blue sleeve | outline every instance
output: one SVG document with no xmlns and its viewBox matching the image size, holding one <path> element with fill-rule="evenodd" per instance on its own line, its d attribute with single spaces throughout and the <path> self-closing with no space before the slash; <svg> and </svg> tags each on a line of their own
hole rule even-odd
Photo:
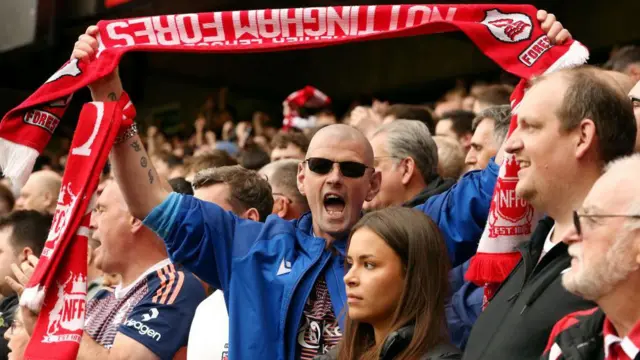
<svg viewBox="0 0 640 360">
<path fill-rule="evenodd" d="M 465 263 L 451 270 L 449 274 L 450 287 L 452 294 L 450 300 L 445 307 L 447 323 L 452 343 L 462 350 L 464 349 L 472 328 L 482 309 L 483 295 L 484 297 L 483 289 L 470 282 L 465 281 L 464 276 L 469 266 L 470 261 L 466 261 Z"/>
<path fill-rule="evenodd" d="M 483 295 L 484 297 L 483 289 L 470 282 L 465 282 L 452 296 L 450 300 L 445 307 L 445 311 L 447 324 L 452 343 L 462 350 L 464 350 L 472 328 L 482 310 Z"/>
<path fill-rule="evenodd" d="M 157 278 L 149 282 L 149 291 L 131 311 L 126 320 L 118 327 L 118 331 L 143 345 L 163 360 L 171 360 L 178 351 L 187 346 L 189 332 L 196 308 L 205 297 L 204 286 L 189 272 L 177 271 L 172 281 L 162 282 Z"/>
<path fill-rule="evenodd" d="M 466 262 L 458 266 L 451 269 L 449 273 L 449 281 L 450 293 L 455 293 L 461 289 L 466 282 L 464 276 L 470 265 L 470 260 L 467 260 Z"/>
<path fill-rule="evenodd" d="M 425 203 L 415 207 L 431 217 L 438 226 L 443 236 L 453 266 L 457 266 L 470 258 L 476 251 L 478 242 L 482 234 L 488 215 L 492 197 L 499 171 L 499 166 L 492 159 L 484 170 L 468 172 L 457 183 L 444 193 L 430 197 Z"/>
<path fill-rule="evenodd" d="M 156 232 L 165 241 L 170 257 L 174 263 L 180 264 L 217 289 L 227 289 L 230 279 L 232 258 L 246 255 L 257 238 L 264 224 L 238 218 L 233 213 L 225 211 L 215 204 L 186 195 L 172 193 L 144 219 L 144 225 Z"/>
</svg>

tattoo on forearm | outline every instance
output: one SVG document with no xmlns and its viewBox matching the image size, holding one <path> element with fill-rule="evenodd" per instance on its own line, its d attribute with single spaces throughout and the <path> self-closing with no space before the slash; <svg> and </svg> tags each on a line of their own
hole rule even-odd
<svg viewBox="0 0 640 360">
<path fill-rule="evenodd" d="M 112 92 L 107 95 L 107 96 L 111 101 L 115 101 L 117 100 L 117 96 L 116 96 L 115 92 Z"/>
<path fill-rule="evenodd" d="M 154 180 L 153 171 L 152 169 L 149 169 L 148 173 L 149 183 L 152 184 L 153 184 Z"/>
<path fill-rule="evenodd" d="M 139 142 L 138 141 L 134 141 L 130 146 L 134 149 L 134 151 L 138 152 L 141 151 L 141 146 Z"/>
<path fill-rule="evenodd" d="M 148 167 L 147 166 L 147 161 L 146 157 L 143 156 L 140 160 L 140 165 L 144 168 Z"/>
</svg>

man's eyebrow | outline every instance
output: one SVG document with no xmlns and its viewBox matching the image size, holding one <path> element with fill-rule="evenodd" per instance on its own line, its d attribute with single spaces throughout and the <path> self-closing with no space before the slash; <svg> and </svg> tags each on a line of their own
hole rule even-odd
<svg viewBox="0 0 640 360">
<path fill-rule="evenodd" d="M 633 96 L 629 96 L 630 100 L 633 102 L 640 102 L 640 98 L 639 98 Z"/>
</svg>

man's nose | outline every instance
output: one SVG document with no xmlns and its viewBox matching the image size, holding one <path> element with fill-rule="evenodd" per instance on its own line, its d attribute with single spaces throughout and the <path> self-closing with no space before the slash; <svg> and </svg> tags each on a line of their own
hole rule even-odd
<svg viewBox="0 0 640 360">
<path fill-rule="evenodd" d="M 340 170 L 339 164 L 338 163 L 334 163 L 332 168 L 331 170 L 327 175 L 327 181 L 331 183 L 334 183 L 341 182 L 343 176 Z"/>
<path fill-rule="evenodd" d="M 568 245 L 578 242 L 582 240 L 582 236 L 578 232 L 575 226 L 571 226 L 563 235 L 562 233 L 560 238 L 562 242 Z"/>
<path fill-rule="evenodd" d="M 516 132 L 515 130 L 510 137 L 506 140 L 505 149 L 506 152 L 510 154 L 514 154 L 518 152 L 522 149 L 524 144 L 523 143 L 521 139 Z"/>
<path fill-rule="evenodd" d="M 477 163 L 477 159 L 475 154 L 473 148 L 467 153 L 467 155 L 465 159 L 465 164 L 470 165 L 474 165 Z"/>
</svg>

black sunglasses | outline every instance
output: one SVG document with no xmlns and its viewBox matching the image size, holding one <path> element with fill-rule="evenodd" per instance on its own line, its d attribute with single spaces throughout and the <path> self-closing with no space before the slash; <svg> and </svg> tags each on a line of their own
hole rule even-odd
<svg viewBox="0 0 640 360">
<path fill-rule="evenodd" d="M 335 162 L 331 160 L 324 158 L 308 158 L 303 162 L 306 162 L 310 170 L 318 174 L 324 175 L 330 173 L 333 167 L 334 162 L 339 164 L 340 171 L 345 177 L 354 178 L 358 178 L 363 176 L 367 168 L 370 168 L 364 164 L 357 162 L 351 161 Z"/>
<path fill-rule="evenodd" d="M 577 233 L 580 237 L 582 234 L 582 229 L 580 219 L 581 217 L 594 218 L 629 218 L 640 219 L 640 215 L 633 215 L 611 214 L 578 214 L 578 212 L 574 210 L 573 213 L 573 220 L 574 224 Z"/>
</svg>

